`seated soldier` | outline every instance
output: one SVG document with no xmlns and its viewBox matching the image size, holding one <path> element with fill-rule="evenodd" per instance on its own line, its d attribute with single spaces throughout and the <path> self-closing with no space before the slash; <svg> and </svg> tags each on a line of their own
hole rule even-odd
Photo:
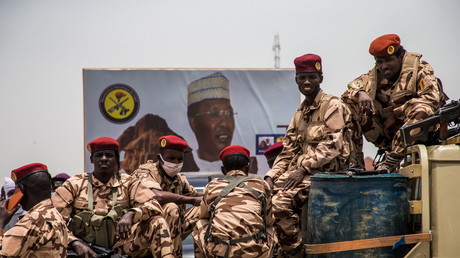
<svg viewBox="0 0 460 258">
<path fill-rule="evenodd" d="M 11 172 L 11 177 L 16 184 L 16 189 L 15 193 L 8 201 L 4 200 L 0 202 L 0 243 L 1 247 L 0 254 L 1 257 L 66 257 L 66 252 L 68 241 L 68 231 L 65 220 L 61 215 L 54 207 L 51 201 L 51 178 L 46 165 L 39 163 L 33 163 L 16 169 Z M 15 200 L 21 194 L 24 196 L 20 199 L 19 203 L 26 212 L 24 216 L 9 230 L 3 233 L 4 227 L 19 208 L 19 204 L 12 210 L 7 210 L 7 203 Z"/>
<path fill-rule="evenodd" d="M 374 57 L 375 65 L 369 72 L 360 76 L 348 84 L 348 89 L 343 93 L 342 98 L 352 112 L 352 117 L 356 121 L 354 130 L 355 142 L 357 146 L 356 151 L 362 153 L 362 134 L 369 142 L 386 151 L 384 160 L 376 165 L 376 170 L 386 170 L 390 172 L 395 172 L 404 156 L 405 150 L 402 136 L 398 130 L 402 127 L 416 123 L 434 114 L 438 108 L 442 107 L 448 98 L 443 91 L 441 82 L 434 74 L 434 70 L 428 62 L 421 60 L 421 54 L 406 51 L 402 45 L 400 37 L 395 34 L 387 34 L 377 38 L 369 45 L 369 53 Z"/>
<path fill-rule="evenodd" d="M 189 183 L 185 176 L 178 174 L 182 167 L 184 156 L 184 152 L 188 146 L 187 142 L 177 136 L 171 135 L 159 137 L 158 141 L 160 149 L 158 156 L 158 162 L 154 162 L 150 160 L 145 164 L 139 166 L 139 168 L 133 172 L 132 176 L 136 177 L 141 181 L 156 194 L 158 202 L 163 206 L 164 213 L 164 217 L 168 223 L 170 229 L 171 237 L 173 241 L 175 257 L 182 257 L 182 241 L 190 234 L 198 219 L 199 213 L 199 205 L 202 199 L 201 195 Z M 196 206 L 185 210 L 185 204 L 191 204 Z"/>
<path fill-rule="evenodd" d="M 64 173 L 60 173 L 58 174 L 52 178 L 52 187 L 53 191 L 54 191 L 66 181 L 66 180 L 71 177 L 68 174 Z"/>
<path fill-rule="evenodd" d="M 192 233 L 195 243 L 195 257 L 272 257 L 274 242 L 273 216 L 271 210 L 271 203 L 270 188 L 264 180 L 258 177 L 248 177 L 249 161 L 249 150 L 242 146 L 236 145 L 231 145 L 222 150 L 219 156 L 223 163 L 222 172 L 226 176 L 222 179 L 216 179 L 206 186 L 201 207 L 200 218 Z"/>
<path fill-rule="evenodd" d="M 172 243 L 167 224 L 162 215 L 161 207 L 155 198 L 155 194 L 143 185 L 139 180 L 124 173 L 119 173 L 119 143 L 114 139 L 107 137 L 100 137 L 88 143 L 87 147 L 91 154 L 90 158 L 94 166 L 94 172 L 80 174 L 72 177 L 65 181 L 61 187 L 57 188 L 52 200 L 55 206 L 61 213 L 66 220 L 72 219 L 68 227 L 72 232 L 69 241 L 69 246 L 74 249 L 78 256 L 91 257 L 96 257 L 94 251 L 82 242 L 79 238 L 91 243 L 110 249 L 122 254 L 137 257 L 151 255 L 155 257 L 172 257 Z"/>
</svg>

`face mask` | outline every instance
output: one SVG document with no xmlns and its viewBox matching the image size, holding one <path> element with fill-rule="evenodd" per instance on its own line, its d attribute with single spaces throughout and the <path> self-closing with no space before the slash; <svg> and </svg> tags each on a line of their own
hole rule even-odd
<svg viewBox="0 0 460 258">
<path fill-rule="evenodd" d="M 160 153 L 160 158 L 163 162 L 162 166 L 165 171 L 168 175 L 168 176 L 173 177 L 179 173 L 183 166 L 183 162 L 179 163 L 178 164 L 166 161 L 163 158 Z"/>
</svg>

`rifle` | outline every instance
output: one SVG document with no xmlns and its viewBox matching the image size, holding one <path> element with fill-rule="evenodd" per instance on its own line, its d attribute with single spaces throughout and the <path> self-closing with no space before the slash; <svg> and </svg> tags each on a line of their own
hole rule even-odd
<svg viewBox="0 0 460 258">
<path fill-rule="evenodd" d="M 117 254 L 112 250 L 92 243 L 86 242 L 85 240 L 79 239 L 80 241 L 92 249 L 96 254 L 98 258 L 123 258 L 128 257 L 123 255 Z M 73 258 L 77 258 L 78 257 L 77 253 L 74 252 L 74 250 L 68 249 L 67 252 L 67 257 Z"/>
<path fill-rule="evenodd" d="M 446 139 L 458 130 L 448 130 L 447 127 L 449 123 L 453 122 L 459 125 L 460 121 L 460 100 L 452 100 L 450 103 L 438 109 L 433 116 L 427 118 L 413 124 L 402 127 L 399 130 L 403 140 L 404 147 L 412 145 L 416 143 L 424 143 L 428 142 L 429 138 L 434 139 L 429 136 L 437 136 L 434 138 L 438 139 L 445 140 Z M 438 133 L 439 135 L 434 134 L 430 134 L 430 133 L 436 125 L 441 125 Z"/>
</svg>

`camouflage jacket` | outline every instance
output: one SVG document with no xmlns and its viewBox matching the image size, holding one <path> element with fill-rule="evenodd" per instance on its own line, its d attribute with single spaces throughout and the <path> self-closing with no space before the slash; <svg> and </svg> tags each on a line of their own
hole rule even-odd
<svg viewBox="0 0 460 258">
<path fill-rule="evenodd" d="M 261 210 L 262 204 L 253 193 L 243 188 L 237 187 L 220 201 L 215 208 L 215 216 L 212 222 L 210 234 L 214 237 L 224 240 L 231 239 L 236 239 L 253 235 L 257 233 L 262 229 L 264 221 L 261 215 Z M 200 207 L 200 219 L 209 219 L 210 215 L 210 206 L 224 188 L 228 185 L 229 181 L 222 179 L 216 179 L 208 184 L 204 190 L 203 200 Z M 269 235 L 274 221 L 272 210 L 271 195 L 269 186 L 264 180 L 258 177 L 249 177 L 243 182 L 256 190 L 265 194 L 266 202 L 266 216 L 265 221 Z M 248 241 L 235 244 L 244 249 L 245 246 L 257 245 L 256 241 L 260 240 L 253 240 Z M 238 170 L 234 170 L 227 173 L 227 176 L 245 176 L 245 172 Z"/>
<path fill-rule="evenodd" d="M 179 174 L 172 178 L 159 169 L 158 168 L 159 162 L 154 162 L 150 159 L 148 162 L 139 166 L 132 174 L 132 176 L 137 178 L 145 185 L 150 189 L 153 189 L 161 191 L 165 191 L 186 196 L 195 197 L 199 194 L 194 187 L 190 185 L 190 184 L 184 175 Z M 181 209 L 181 213 L 185 211 L 185 205 L 180 205 Z"/>
<path fill-rule="evenodd" d="M 17 257 L 66 257 L 66 253 L 68 241 L 68 231 L 65 220 L 61 215 L 54 207 L 50 199 L 46 199 L 37 204 L 33 207 L 18 221 L 16 225 L 6 232 L 3 237 L 0 237 L 1 249 L 0 256 Z"/>
<path fill-rule="evenodd" d="M 388 112 L 394 113 L 397 118 L 404 121 L 409 115 L 414 113 L 421 109 L 426 110 L 427 108 L 432 111 L 431 115 L 435 110 L 444 105 L 447 98 L 442 89 L 442 86 L 434 74 L 433 68 L 425 61 L 420 60 L 422 55 L 415 53 L 406 52 L 403 57 L 403 61 L 400 75 L 396 82 L 392 82 L 384 78 L 375 67 L 367 73 L 360 76 L 348 84 L 348 89 L 343 93 L 342 98 L 345 103 L 358 105 L 358 91 L 366 91 L 374 102 L 377 110 L 383 110 L 383 117 L 389 117 Z"/>
<path fill-rule="evenodd" d="M 153 216 L 162 214 L 162 208 L 156 200 L 153 192 L 144 185 L 136 178 L 124 173 L 116 173 L 105 185 L 91 174 L 92 180 L 94 211 L 95 214 L 105 216 L 112 208 L 112 187 L 118 187 L 117 204 L 127 208 L 135 212 L 133 223 L 146 220 Z M 72 217 L 72 216 L 88 209 L 88 179 L 89 173 L 84 173 L 72 177 L 65 181 L 63 185 L 57 189 L 52 198 L 54 205 L 67 221 Z M 77 240 L 72 234 L 69 242 Z"/>
<path fill-rule="evenodd" d="M 349 140 L 345 141 L 343 133 L 347 124 L 351 122 L 351 114 L 346 106 L 336 97 L 326 94 L 321 89 L 310 106 L 305 100 L 294 115 L 286 132 L 285 138 L 283 142 L 284 148 L 275 161 L 272 169 L 268 171 L 267 176 L 275 180 L 284 173 L 294 171 L 302 166 L 311 174 L 319 172 L 334 171 L 338 171 L 349 167 L 350 148 L 350 144 Z"/>
</svg>

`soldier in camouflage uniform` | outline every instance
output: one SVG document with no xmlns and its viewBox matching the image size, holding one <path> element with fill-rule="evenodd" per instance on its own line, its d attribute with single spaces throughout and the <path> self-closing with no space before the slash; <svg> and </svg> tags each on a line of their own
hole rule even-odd
<svg viewBox="0 0 460 258">
<path fill-rule="evenodd" d="M 158 156 L 158 162 L 154 162 L 150 160 L 145 164 L 140 165 L 138 169 L 133 172 L 132 176 L 137 178 L 156 194 L 158 202 L 163 206 L 164 213 L 164 217 L 168 223 L 174 247 L 174 253 L 175 257 L 182 257 L 182 240 L 186 238 L 191 232 L 197 221 L 199 216 L 199 205 L 202 199 L 201 195 L 189 183 L 184 175 L 178 174 L 183 165 L 184 153 L 188 146 L 187 142 L 177 136 L 171 135 L 159 137 L 158 141 L 160 148 Z M 188 209 L 185 208 L 185 204 L 191 204 L 196 206 Z"/>
<path fill-rule="evenodd" d="M 278 253 L 282 257 L 303 257 L 303 247 L 301 242 L 299 213 L 303 204 L 306 203 L 310 188 L 310 175 L 320 172 L 343 170 L 356 165 L 357 160 L 352 160 L 349 129 L 351 121 L 349 111 L 339 98 L 324 93 L 320 88 L 320 84 L 323 80 L 321 62 L 321 58 L 314 54 L 308 54 L 294 59 L 296 70 L 296 81 L 299 91 L 304 95 L 305 99 L 294 115 L 287 130 L 283 143 L 284 147 L 282 151 L 277 157 L 273 166 L 266 175 L 265 179 L 272 189 L 274 195 L 272 199 L 275 219 L 275 228 L 278 235 L 280 248 Z"/>
<path fill-rule="evenodd" d="M 3 235 L 3 228 L 18 208 L 18 206 L 10 212 L 6 208 L 6 201 L 0 202 L 0 256 L 15 257 L 66 257 L 66 252 L 68 241 L 68 231 L 65 221 L 61 215 L 54 207 L 50 199 L 51 193 L 51 176 L 48 172 L 46 165 L 39 163 L 34 163 L 12 170 L 11 177 L 16 184 L 16 188 L 20 190 L 24 195 L 20 202 L 23 209 L 27 211 L 23 217 L 15 225 Z"/>
<path fill-rule="evenodd" d="M 155 257 L 172 257 L 172 244 L 167 223 L 162 216 L 162 210 L 155 198 L 155 194 L 137 179 L 126 174 L 119 172 L 119 145 L 117 141 L 108 137 L 101 137 L 88 144 L 88 149 L 91 153 L 91 161 L 94 165 L 94 172 L 80 174 L 70 178 L 62 186 L 57 189 L 52 199 L 53 203 L 66 220 L 73 218 L 69 226 L 72 232 L 69 238 L 70 245 L 79 256 L 97 257 L 95 253 L 87 246 L 77 238 L 77 236 L 89 242 L 114 250 L 119 253 L 136 257 L 151 255 Z"/>
<path fill-rule="evenodd" d="M 267 183 L 259 177 L 247 177 L 250 157 L 249 152 L 244 146 L 232 145 L 223 149 L 219 156 L 223 163 L 222 171 L 226 176 L 222 179 L 216 179 L 206 186 L 201 206 L 200 219 L 192 233 L 195 243 L 195 257 L 272 257 L 274 242 L 273 220 L 270 189 Z"/>
<path fill-rule="evenodd" d="M 375 57 L 376 63 L 374 68 L 348 84 L 348 89 L 342 96 L 343 101 L 348 104 L 353 114 L 353 118 L 356 122 L 355 139 L 360 145 L 358 149 L 362 151 L 362 133 L 368 141 L 379 147 L 388 150 L 383 161 L 378 165 L 377 169 L 385 169 L 392 172 L 397 168 L 404 152 L 404 148 L 399 128 L 422 120 L 434 114 L 435 110 L 444 105 L 447 98 L 443 92 L 440 81 L 435 77 L 433 68 L 426 62 L 420 60 L 422 55 L 405 51 L 401 45 L 399 36 L 392 34 L 381 36 L 372 42 L 368 52 Z"/>
</svg>

